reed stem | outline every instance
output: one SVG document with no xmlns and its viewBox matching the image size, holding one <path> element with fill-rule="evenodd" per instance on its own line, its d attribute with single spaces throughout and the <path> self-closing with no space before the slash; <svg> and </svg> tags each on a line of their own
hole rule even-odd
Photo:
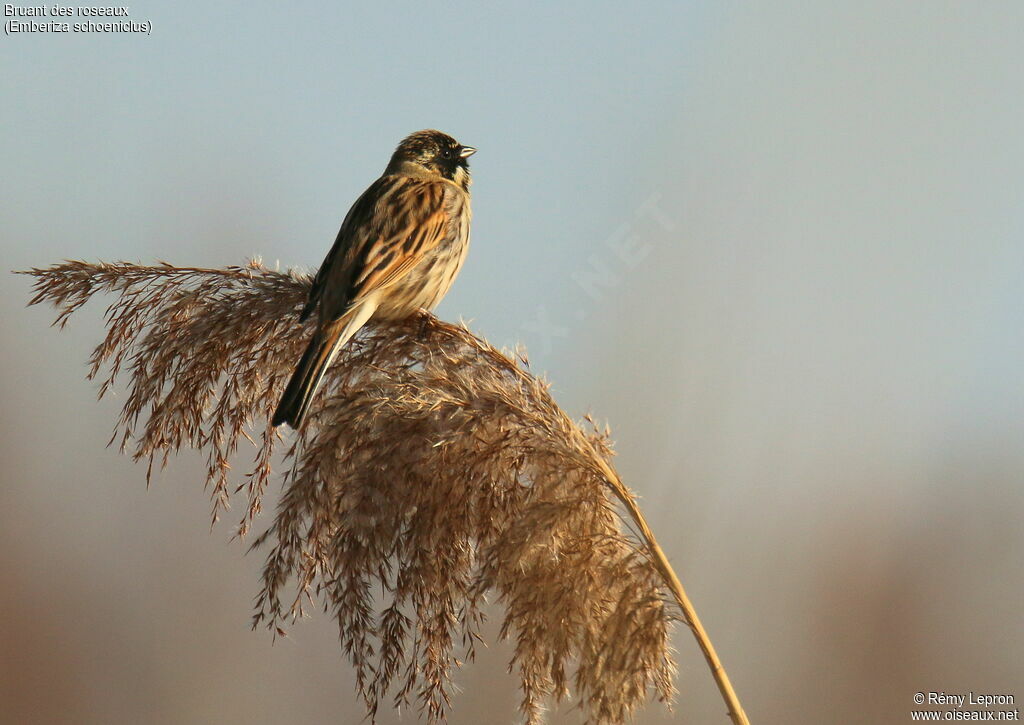
<svg viewBox="0 0 1024 725">
<path fill-rule="evenodd" d="M 637 526 L 658 570 L 683 613 L 685 622 L 690 628 L 704 656 L 723 699 L 728 707 L 728 714 L 734 725 L 749 725 L 749 721 L 725 670 L 682 584 L 652 532 L 635 500 L 611 466 L 590 446 L 593 456 L 609 487 L 626 509 L 631 519 Z"/>
</svg>

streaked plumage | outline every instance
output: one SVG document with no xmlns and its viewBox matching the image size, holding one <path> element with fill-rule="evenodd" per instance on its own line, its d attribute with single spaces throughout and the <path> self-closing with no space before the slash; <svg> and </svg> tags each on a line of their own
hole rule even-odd
<svg viewBox="0 0 1024 725">
<path fill-rule="evenodd" d="M 462 266 L 468 247 L 471 216 L 467 157 L 476 151 L 435 130 L 413 133 L 399 144 L 382 176 L 359 197 L 346 216 L 334 244 L 317 273 L 300 321 L 318 313 L 316 330 L 274 413 L 273 425 L 286 423 L 299 430 L 322 378 L 336 352 L 372 317 L 387 319 L 405 318 L 419 309 L 432 309 L 444 297 Z"/>
</svg>

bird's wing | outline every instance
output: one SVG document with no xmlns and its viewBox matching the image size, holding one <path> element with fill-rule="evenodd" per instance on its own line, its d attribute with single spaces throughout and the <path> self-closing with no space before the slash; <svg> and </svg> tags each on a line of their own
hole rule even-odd
<svg viewBox="0 0 1024 725">
<path fill-rule="evenodd" d="M 328 254 L 315 279 L 304 314 L 308 316 L 319 302 L 322 308 L 319 316 L 322 321 L 336 320 L 373 292 L 385 289 L 399 280 L 422 259 L 425 254 L 445 238 L 449 224 L 448 186 L 444 181 L 423 180 L 400 176 L 385 176 L 373 184 L 355 203 L 343 223 L 334 246 Z"/>
<path fill-rule="evenodd" d="M 375 205 L 388 186 L 388 177 L 381 177 L 365 190 L 352 206 L 343 221 L 334 243 L 319 268 L 311 286 L 307 301 L 300 315 L 300 321 L 305 321 L 313 312 L 320 302 L 329 277 L 338 272 L 338 265 L 344 265 L 346 257 L 350 256 L 351 249 L 356 236 L 353 231 L 367 223 L 372 216 Z"/>
</svg>

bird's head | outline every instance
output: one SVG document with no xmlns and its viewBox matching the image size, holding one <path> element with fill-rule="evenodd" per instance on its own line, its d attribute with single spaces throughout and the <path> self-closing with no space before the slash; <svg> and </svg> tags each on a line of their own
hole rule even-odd
<svg viewBox="0 0 1024 725">
<path fill-rule="evenodd" d="M 425 130 L 411 134 L 402 141 L 395 150 L 388 168 L 390 173 L 399 173 L 413 169 L 421 170 L 433 175 L 437 175 L 454 182 L 468 190 L 470 182 L 467 158 L 475 152 L 475 148 L 462 145 L 448 134 L 435 130 Z"/>
</svg>

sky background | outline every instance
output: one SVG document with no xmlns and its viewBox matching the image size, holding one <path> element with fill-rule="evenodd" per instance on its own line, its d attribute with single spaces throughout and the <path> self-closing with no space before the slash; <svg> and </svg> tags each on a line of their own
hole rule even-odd
<svg viewBox="0 0 1024 725">
<path fill-rule="evenodd" d="M 410 131 L 436 126 L 475 147 L 473 245 L 458 282 L 437 311 L 502 345 L 524 344 L 570 414 L 591 413 L 612 425 L 621 476 L 635 491 L 696 606 L 753 722 L 906 723 L 917 691 L 1024 695 L 1024 533 L 1024 275 L 1024 6 L 1017 2 L 841 3 L 607 3 L 514 4 L 137 3 L 130 19 L 152 21 L 152 35 L 6 35 L 0 41 L 0 241 L 7 270 L 79 258 L 222 266 L 250 259 L 314 269 L 326 252 L 349 205 L 382 170 L 395 144 Z M 29 280 L 0 275 L 0 427 L 0 614 L 7 627 L 0 649 L 0 723 L 356 722 L 363 716 L 329 619 L 318 614 L 277 643 L 248 627 L 261 559 L 231 539 L 231 517 L 211 531 L 196 457 L 182 456 L 146 490 L 143 468 L 105 448 L 119 400 L 97 402 L 83 364 L 101 335 L 102 303 L 91 305 L 58 334 L 44 308 L 25 309 Z M 516 698 L 507 645 L 495 645 L 461 675 L 450 723 L 514 722 Z M 652 704 L 636 722 L 727 722 L 716 689 L 687 630 L 673 639 L 681 663 L 675 716 Z M 551 723 L 579 721 L 563 708 L 551 712 Z M 416 721 L 387 712 L 381 723 Z"/>
</svg>

